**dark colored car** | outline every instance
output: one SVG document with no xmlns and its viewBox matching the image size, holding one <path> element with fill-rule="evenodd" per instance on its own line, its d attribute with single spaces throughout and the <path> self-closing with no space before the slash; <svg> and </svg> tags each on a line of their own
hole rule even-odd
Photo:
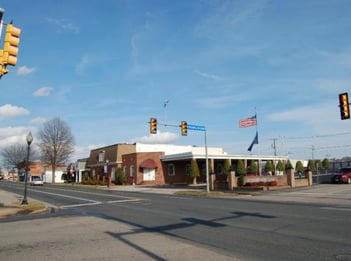
<svg viewBox="0 0 351 261">
<path fill-rule="evenodd" d="M 345 168 L 341 168 L 339 172 L 333 175 L 332 180 L 333 183 L 344 183 L 351 184 L 351 167 L 347 167 Z"/>
</svg>

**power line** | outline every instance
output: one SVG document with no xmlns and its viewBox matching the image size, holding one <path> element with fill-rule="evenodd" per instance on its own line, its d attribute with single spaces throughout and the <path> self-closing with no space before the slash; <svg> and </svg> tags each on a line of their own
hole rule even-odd
<svg viewBox="0 0 351 261">
<path fill-rule="evenodd" d="M 332 137 L 346 135 L 350 135 L 351 133 L 351 132 L 345 132 L 341 133 L 327 134 L 326 134 L 310 136 L 291 137 L 281 136 L 280 137 L 280 138 L 285 139 L 289 139 L 293 140 L 300 139 L 308 139 L 321 138 Z"/>
</svg>

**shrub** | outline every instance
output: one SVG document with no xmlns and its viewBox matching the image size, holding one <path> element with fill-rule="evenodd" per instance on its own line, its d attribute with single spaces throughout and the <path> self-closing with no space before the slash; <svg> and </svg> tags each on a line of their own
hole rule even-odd
<svg viewBox="0 0 351 261">
<path fill-rule="evenodd" d="M 126 184 L 127 180 L 126 176 L 122 169 L 123 168 L 117 168 L 116 173 L 116 175 L 117 183 L 122 185 Z"/>
<path fill-rule="evenodd" d="M 278 181 L 274 180 L 275 181 L 271 181 L 271 186 L 277 186 L 278 185 Z"/>
</svg>

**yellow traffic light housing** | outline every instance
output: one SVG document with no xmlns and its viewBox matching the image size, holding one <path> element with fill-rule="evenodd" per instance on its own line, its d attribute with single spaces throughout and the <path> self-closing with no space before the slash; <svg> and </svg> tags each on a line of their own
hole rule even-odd
<svg viewBox="0 0 351 261">
<path fill-rule="evenodd" d="M 17 64 L 17 57 L 19 48 L 18 48 L 20 40 L 19 35 L 20 37 L 21 31 L 21 30 L 11 24 L 7 24 L 5 32 L 4 45 L 2 59 L 2 64 L 14 66 Z"/>
<path fill-rule="evenodd" d="M 339 102 L 341 117 L 342 120 L 349 119 L 350 119 L 350 110 L 349 106 L 348 93 L 343 93 L 339 94 Z"/>
<path fill-rule="evenodd" d="M 4 65 L 2 64 L 3 50 L 0 50 L 0 78 L 7 73 L 8 73 L 8 71 Z"/>
<path fill-rule="evenodd" d="M 187 122 L 186 121 L 182 121 L 181 124 L 181 132 L 182 136 L 187 136 Z"/>
<path fill-rule="evenodd" d="M 150 133 L 153 134 L 157 134 L 157 119 L 155 118 L 151 118 L 150 121 Z"/>
</svg>

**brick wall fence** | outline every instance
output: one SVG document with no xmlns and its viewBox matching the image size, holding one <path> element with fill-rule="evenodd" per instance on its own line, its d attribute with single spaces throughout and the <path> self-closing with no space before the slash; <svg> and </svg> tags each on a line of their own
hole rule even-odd
<svg viewBox="0 0 351 261">
<path fill-rule="evenodd" d="M 310 186 L 313 184 L 312 179 L 312 172 L 308 172 L 306 178 L 295 178 L 295 174 L 294 169 L 290 169 L 292 170 L 288 170 L 286 174 L 277 176 L 274 175 L 270 176 L 245 176 L 243 181 L 244 187 L 254 187 L 252 186 L 261 187 L 267 187 L 265 188 L 273 187 L 277 188 L 288 187 L 294 188 L 295 187 Z M 228 190 L 233 190 L 240 187 L 239 177 L 235 176 L 235 172 L 231 171 L 228 175 L 226 182 L 216 180 L 216 175 L 211 173 L 210 178 L 210 191 L 227 189 Z"/>
</svg>

